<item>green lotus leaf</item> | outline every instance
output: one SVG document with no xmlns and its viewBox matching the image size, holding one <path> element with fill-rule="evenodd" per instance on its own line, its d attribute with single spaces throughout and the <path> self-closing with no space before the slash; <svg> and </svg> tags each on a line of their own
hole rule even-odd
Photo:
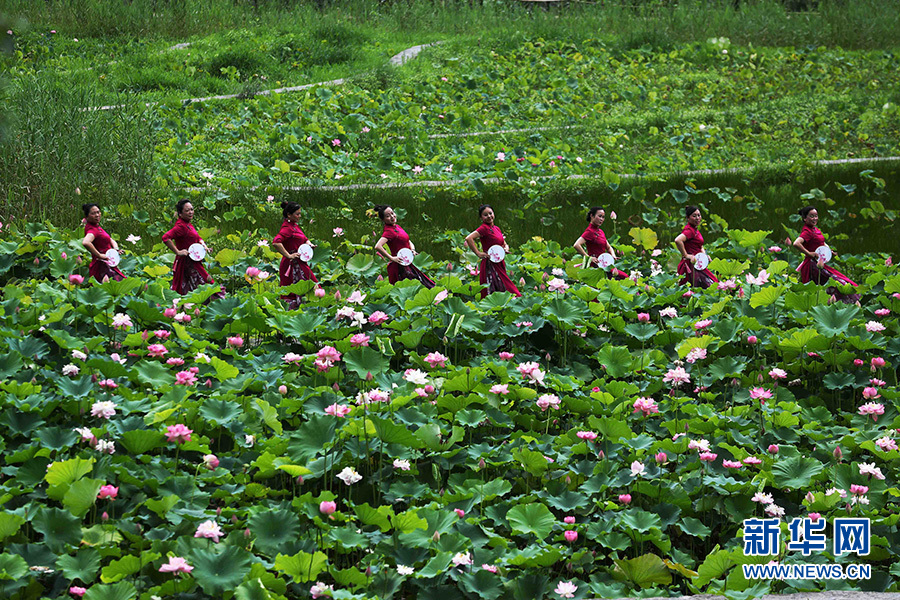
<svg viewBox="0 0 900 600">
<path fill-rule="evenodd" d="M 101 566 L 101 559 L 100 554 L 95 548 L 82 548 L 73 555 L 66 555 L 58 558 L 56 564 L 57 568 L 61 570 L 67 579 L 72 580 L 77 579 L 86 584 L 94 581 Z"/>
<path fill-rule="evenodd" d="M 248 526 L 255 539 L 254 545 L 267 555 L 274 556 L 286 550 L 288 545 L 294 545 L 300 534 L 301 528 L 298 516 L 293 512 L 283 510 L 270 510 L 257 513 L 248 520 Z"/>
<path fill-rule="evenodd" d="M 671 573 L 661 558 L 654 554 L 647 553 L 632 559 L 614 559 L 615 568 L 612 572 L 613 577 L 618 580 L 627 581 L 640 588 L 649 587 L 656 584 L 665 585 L 671 583 Z"/>
<path fill-rule="evenodd" d="M 316 580 L 320 573 L 327 569 L 327 556 L 321 552 L 316 552 L 312 554 L 304 552 L 300 552 L 291 556 L 280 554 L 276 557 L 274 565 L 275 570 L 290 576 L 298 583 L 303 583 Z"/>
<path fill-rule="evenodd" d="M 824 466 L 819 461 L 810 457 L 797 456 L 783 460 L 779 460 L 774 466 L 772 472 L 777 486 L 781 489 L 789 488 L 792 489 L 801 489 L 807 487 L 813 478 L 824 470 Z"/>
<path fill-rule="evenodd" d="M 32 519 L 32 525 L 35 530 L 43 535 L 43 543 L 52 551 L 58 554 L 66 553 L 66 546 L 77 546 L 81 541 L 81 520 L 66 511 L 56 508 L 42 507 Z"/>
<path fill-rule="evenodd" d="M 363 380 L 369 374 L 376 375 L 385 371 L 389 364 L 389 358 L 369 347 L 358 347 L 350 350 L 344 354 L 343 358 L 349 370 L 350 370 Z"/>
<path fill-rule="evenodd" d="M 206 593 L 215 597 L 222 597 L 225 592 L 233 589 L 239 584 L 250 569 L 252 555 L 243 548 L 221 544 L 209 549 L 194 549 L 189 562 L 194 568 L 191 574 Z"/>
<path fill-rule="evenodd" d="M 510 509 L 506 514 L 506 518 L 509 523 L 513 533 L 524 534 L 533 534 L 539 539 L 544 539 L 549 535 L 557 521 L 556 519 L 545 505 L 538 503 L 532 503 L 524 505 L 517 505 Z"/>
</svg>

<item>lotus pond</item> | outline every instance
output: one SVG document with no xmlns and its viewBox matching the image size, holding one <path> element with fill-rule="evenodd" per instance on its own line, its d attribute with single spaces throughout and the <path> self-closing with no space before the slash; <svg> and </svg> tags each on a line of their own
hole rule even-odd
<svg viewBox="0 0 900 600">
<path fill-rule="evenodd" d="M 143 598 L 441 597 L 537 598 L 657 595 L 710 591 L 748 599 L 769 590 L 812 590 L 816 583 L 747 581 L 738 566 L 745 563 L 866 562 L 874 568 L 869 581 L 830 583 L 831 588 L 879 590 L 897 589 L 897 356 L 900 351 L 900 277 L 882 254 L 845 255 L 840 266 L 861 283 L 863 306 L 829 305 L 823 289 L 798 283 L 792 256 L 764 250 L 778 242 L 769 233 L 731 229 L 717 243 L 713 268 L 724 280 L 717 288 L 686 295 L 669 270 L 655 263 L 654 240 L 618 241 L 636 281 L 609 281 L 596 270 L 585 270 L 558 243 L 529 239 L 510 258 L 510 271 L 525 280 L 523 298 L 498 293 L 480 301 L 471 274 L 472 256 L 439 263 L 418 257 L 439 283 L 435 290 L 383 281 L 367 247 L 345 237 L 321 241 L 313 267 L 329 291 L 319 295 L 305 282 L 293 288 L 307 299 L 299 311 L 285 311 L 273 278 L 246 277 L 247 266 L 275 271 L 275 255 L 247 231 L 208 261 L 212 275 L 230 285 L 228 297 L 205 304 L 215 287 L 177 298 L 168 288 L 169 255 L 160 246 L 125 258 L 126 281 L 89 285 L 72 274 L 86 276 L 78 233 L 33 223 L 4 229 L 0 430 L 5 461 L 0 479 L 3 595 L 9 598 L 61 597 L 82 587 L 88 600 Z M 872 518 L 871 554 L 835 558 L 827 551 L 806 558 L 784 548 L 789 520 L 813 514 Z M 741 520 L 768 515 L 781 519 L 783 534 L 778 556 L 744 557 Z"/>
</svg>

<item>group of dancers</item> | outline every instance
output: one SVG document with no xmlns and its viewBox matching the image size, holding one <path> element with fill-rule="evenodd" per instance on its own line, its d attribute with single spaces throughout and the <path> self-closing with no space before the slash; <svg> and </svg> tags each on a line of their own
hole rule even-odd
<svg viewBox="0 0 900 600">
<path fill-rule="evenodd" d="M 213 284 L 214 280 L 204 268 L 202 259 L 208 249 L 193 225 L 194 209 L 189 199 L 182 199 L 176 205 L 175 225 L 161 237 L 164 244 L 175 253 L 171 289 L 183 296 L 203 284 Z M 483 286 L 482 298 L 491 293 L 505 291 L 521 297 L 520 292 L 507 273 L 504 255 L 510 250 L 502 231 L 495 223 L 495 214 L 491 205 L 483 204 L 477 210 L 482 224 L 465 238 L 465 243 L 480 260 L 479 281 Z M 859 294 L 843 294 L 833 283 L 858 285 L 844 274 L 825 263 L 831 251 L 824 257 L 816 251 L 826 245 L 823 234 L 818 227 L 818 212 L 813 206 L 806 206 L 799 211 L 804 226 L 792 245 L 805 257 L 798 269 L 803 283 L 812 282 L 825 286 L 832 299 L 854 304 L 859 301 Z M 284 222 L 271 244 L 282 257 L 279 269 L 279 284 L 284 287 L 303 281 L 318 282 L 309 264 L 312 244 L 299 226 L 301 207 L 295 202 L 281 202 Z M 412 263 L 416 248 L 399 223 L 395 212 L 390 205 L 376 205 L 374 209 L 383 225 L 383 231 L 374 248 L 375 253 L 387 260 L 387 273 L 390 284 L 414 278 L 429 289 L 436 283 Z M 673 242 L 682 256 L 676 272 L 683 277 L 681 284 L 706 288 L 719 281 L 708 268 L 708 258 L 703 251 L 704 238 L 699 229 L 703 216 L 697 206 L 688 206 L 685 210 L 686 225 Z M 98 281 L 109 279 L 122 280 L 125 276 L 118 267 L 118 245 L 100 225 L 101 211 L 96 203 L 83 204 L 85 219 L 84 246 L 92 256 L 88 273 Z M 616 256 L 601 227 L 606 215 L 602 207 L 592 207 L 587 214 L 588 226 L 574 244 L 575 251 L 585 258 L 585 264 L 607 269 L 608 276 L 620 279 L 628 278 L 628 274 L 612 266 Z M 301 300 L 295 293 L 282 296 L 292 310 L 299 306 Z M 225 295 L 223 289 L 215 295 Z"/>
</svg>

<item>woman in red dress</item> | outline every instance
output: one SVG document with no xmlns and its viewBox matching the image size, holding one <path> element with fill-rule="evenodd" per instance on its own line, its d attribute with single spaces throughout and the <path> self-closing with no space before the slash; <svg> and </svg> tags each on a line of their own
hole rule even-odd
<svg viewBox="0 0 900 600">
<path fill-rule="evenodd" d="M 488 285 L 487 289 L 482 289 L 482 299 L 490 293 L 507 291 L 521 297 L 521 294 L 509 277 L 506 270 L 505 260 L 498 263 L 491 262 L 487 250 L 493 246 L 498 245 L 508 252 L 509 248 L 499 227 L 494 225 L 494 213 L 491 205 L 481 205 L 478 212 L 483 224 L 466 237 L 465 241 L 469 248 L 481 259 L 479 279 L 480 283 Z M 482 249 L 478 250 L 475 244 L 475 240 L 480 240 Z"/>
<path fill-rule="evenodd" d="M 608 244 L 605 233 L 599 228 L 605 219 L 605 211 L 600 207 L 593 207 L 588 211 L 587 218 L 589 225 L 583 233 L 574 244 L 576 251 L 587 259 L 587 265 L 594 267 L 598 266 L 597 257 L 604 253 L 608 253 L 617 258 L 614 249 Z M 612 275 L 618 279 L 628 279 L 628 274 L 614 267 L 611 271 Z"/>
<path fill-rule="evenodd" d="M 812 281 L 819 285 L 824 285 L 831 279 L 842 284 L 849 284 L 855 287 L 859 285 L 839 271 L 819 261 L 819 258 L 815 251 L 820 247 L 826 245 L 823 233 L 817 228 L 818 216 L 817 210 L 811 206 L 807 206 L 798 211 L 803 221 L 803 227 L 799 236 L 792 244 L 806 257 L 797 270 L 801 273 L 801 283 Z M 859 303 L 860 294 L 844 294 L 840 292 L 833 286 L 829 286 L 826 290 L 831 296 L 830 302 L 838 300 L 848 304 Z"/>
<path fill-rule="evenodd" d="M 682 258 L 678 266 L 677 273 L 685 276 L 681 283 L 701 287 L 705 289 L 718 282 L 717 278 L 707 269 L 699 271 L 694 268 L 694 264 L 697 254 L 703 252 L 704 239 L 698 228 L 703 219 L 698 206 L 688 206 L 685 210 L 687 222 L 682 232 L 675 238 L 674 243 L 681 254 Z"/>
<path fill-rule="evenodd" d="M 118 249 L 118 245 L 100 225 L 101 211 L 98 205 L 93 203 L 89 203 L 82 206 L 85 217 L 85 235 L 82 244 L 90 252 L 92 259 L 89 268 L 89 275 L 93 277 L 99 282 L 113 280 L 120 281 L 126 277 L 121 270 L 108 264 L 106 252 L 111 249 Z"/>
<path fill-rule="evenodd" d="M 300 281 L 307 281 L 318 282 L 308 264 L 302 260 L 298 252 L 300 246 L 308 243 L 308 239 L 298 225 L 301 213 L 300 205 L 294 202 L 281 202 L 284 219 L 279 232 L 273 239 L 273 248 L 282 255 L 279 270 L 280 285 L 284 287 L 292 285 Z M 287 301 L 289 310 L 296 310 L 300 304 L 300 297 L 293 293 L 281 297 Z"/>
<path fill-rule="evenodd" d="M 412 264 L 406 266 L 402 265 L 397 253 L 403 249 L 409 249 L 415 254 L 415 248 L 406 232 L 397 223 L 397 217 L 391 206 L 385 205 L 378 205 L 374 207 L 384 226 L 382 234 L 375 246 L 375 252 L 389 261 L 387 269 L 389 282 L 394 285 L 398 280 L 413 279 L 420 281 L 426 288 L 430 289 L 434 287 L 435 283 L 419 269 Z M 387 244 L 388 250 L 384 249 Z"/>
<path fill-rule="evenodd" d="M 163 243 L 175 253 L 176 257 L 174 262 L 171 289 L 182 295 L 189 293 L 201 285 L 215 283 L 199 261 L 195 261 L 189 257 L 188 248 L 193 244 L 198 243 L 206 246 L 191 222 L 194 216 L 194 208 L 188 199 L 182 199 L 176 205 L 176 221 L 174 226 L 162 236 Z M 224 287 L 220 292 L 210 298 L 217 298 L 224 297 L 225 293 Z"/>
</svg>

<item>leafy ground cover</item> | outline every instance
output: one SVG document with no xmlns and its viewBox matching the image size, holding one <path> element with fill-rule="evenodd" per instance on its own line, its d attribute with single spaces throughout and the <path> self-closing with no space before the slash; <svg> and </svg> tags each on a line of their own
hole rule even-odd
<svg viewBox="0 0 900 600">
<path fill-rule="evenodd" d="M 179 298 L 167 289 L 170 257 L 160 245 L 123 261 L 130 280 L 88 286 L 78 236 L 38 223 L 4 229 L 0 426 L 4 463 L 0 479 L 3 595 L 10 598 L 63 597 L 74 585 L 89 600 L 163 597 L 268 598 L 292 597 L 549 598 L 725 591 L 736 599 L 760 596 L 770 584 L 743 579 L 742 562 L 833 562 L 830 549 L 809 558 L 784 549 L 792 517 L 866 516 L 872 519 L 872 553 L 837 560 L 872 564 L 872 580 L 832 584 L 847 589 L 894 590 L 897 576 L 897 356 L 900 352 L 900 279 L 881 255 L 845 256 L 841 265 L 862 284 L 863 306 L 828 305 L 823 289 L 798 284 L 791 259 L 770 249 L 781 233 L 730 228 L 709 247 L 723 284 L 687 295 L 666 267 L 652 236 L 638 232 L 634 244 L 618 241 L 636 281 L 609 281 L 554 243 L 531 239 L 510 256 L 510 269 L 527 293 L 476 299 L 471 255 L 441 264 L 419 256 L 440 285 L 432 290 L 377 281 L 382 268 L 364 246 L 344 237 L 321 242 L 313 263 L 328 293 L 297 284 L 306 301 L 298 312 L 284 310 L 275 282 L 247 268 L 275 272 L 275 255 L 250 230 L 224 242 L 209 267 L 230 288 L 228 298 L 204 304 L 213 287 Z M 741 519 L 767 514 L 782 519 L 782 546 L 775 557 L 743 557 Z M 792 581 L 779 589 L 806 591 L 815 585 Z"/>
</svg>

